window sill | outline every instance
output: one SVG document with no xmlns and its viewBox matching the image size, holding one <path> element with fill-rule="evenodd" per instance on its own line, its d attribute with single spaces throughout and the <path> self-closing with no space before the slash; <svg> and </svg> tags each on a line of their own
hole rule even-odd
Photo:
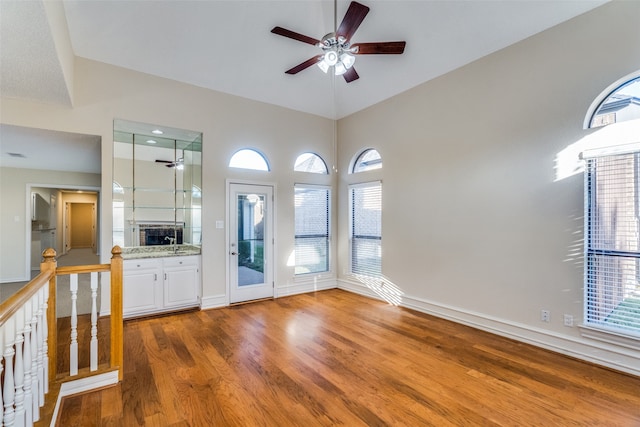
<svg viewBox="0 0 640 427">
<path fill-rule="evenodd" d="M 640 351 L 640 336 L 630 334 L 626 334 L 619 331 L 598 327 L 583 324 L 579 326 L 581 334 L 583 337 L 614 345 L 623 347 L 638 351 Z"/>
</svg>

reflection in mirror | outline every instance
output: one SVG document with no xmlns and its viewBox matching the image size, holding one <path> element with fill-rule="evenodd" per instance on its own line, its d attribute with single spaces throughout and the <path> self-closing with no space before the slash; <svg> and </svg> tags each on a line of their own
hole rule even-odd
<svg viewBox="0 0 640 427">
<path fill-rule="evenodd" d="M 155 248 L 177 252 L 187 250 L 191 253 L 201 245 L 201 167 L 202 133 L 148 124 L 119 120 L 114 120 L 113 194 L 113 243 L 134 252 L 136 247 L 142 252 Z"/>
</svg>

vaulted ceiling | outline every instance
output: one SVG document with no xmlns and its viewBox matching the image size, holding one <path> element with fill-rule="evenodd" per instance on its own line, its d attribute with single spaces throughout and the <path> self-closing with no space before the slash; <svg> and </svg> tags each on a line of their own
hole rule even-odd
<svg viewBox="0 0 640 427">
<path fill-rule="evenodd" d="M 319 53 L 320 48 L 270 33 L 275 25 L 318 39 L 334 29 L 334 1 L 303 0 L 293 1 L 254 0 L 146 1 L 63 0 L 59 2 L 2 0 L 0 4 L 0 22 L 2 42 L 0 53 L 0 87 L 3 96 L 42 100 L 46 102 L 73 105 L 73 83 L 65 66 L 65 56 L 82 57 L 227 93 L 329 118 L 342 118 L 448 72 L 603 4 L 607 0 L 426 0 L 359 0 L 371 9 L 352 39 L 353 43 L 406 40 L 407 45 L 403 55 L 358 55 L 355 66 L 361 78 L 348 84 L 340 77 L 334 78 L 314 66 L 294 75 L 286 75 L 284 71 Z M 337 0 L 335 14 L 338 25 L 351 2 Z"/>
<path fill-rule="evenodd" d="M 0 0 L 0 94 L 5 97 L 72 106 L 74 98 L 73 73 L 74 58 L 81 57 L 336 120 L 347 116 L 599 6 L 608 0 L 359 0 L 371 9 L 352 38 L 353 43 L 405 40 L 407 44 L 403 55 L 357 55 L 355 67 L 361 78 L 348 84 L 342 78 L 325 74 L 317 67 L 313 66 L 295 75 L 286 75 L 284 71 L 320 53 L 318 47 L 270 33 L 272 28 L 279 26 L 319 40 L 342 21 L 350 2 L 346 0 L 290 0 L 284 1 L 262 0 L 163 0 Z M 59 156 L 55 163 L 60 170 L 100 173 L 99 137 L 29 129 L 0 123 L 2 167 L 50 168 L 52 153 L 74 152 L 74 156 Z M 87 156 L 86 161 L 77 161 L 81 153 Z"/>
</svg>

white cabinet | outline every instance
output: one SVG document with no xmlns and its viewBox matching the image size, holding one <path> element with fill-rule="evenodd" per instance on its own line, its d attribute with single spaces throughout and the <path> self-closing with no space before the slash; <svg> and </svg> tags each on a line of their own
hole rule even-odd
<svg viewBox="0 0 640 427">
<path fill-rule="evenodd" d="M 199 265 L 199 256 L 190 256 L 186 257 L 164 258 L 164 299 L 163 303 L 165 308 L 175 308 L 196 305 L 198 300 L 200 284 Z"/>
<path fill-rule="evenodd" d="M 179 256 L 174 257 L 124 260 L 123 269 L 123 313 L 125 318 L 185 308 L 198 306 L 200 283 L 200 256 Z"/>
</svg>

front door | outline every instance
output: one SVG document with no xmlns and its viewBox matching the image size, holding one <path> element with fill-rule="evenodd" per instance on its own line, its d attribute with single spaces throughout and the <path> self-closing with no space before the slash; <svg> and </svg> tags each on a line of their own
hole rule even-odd
<svg viewBox="0 0 640 427">
<path fill-rule="evenodd" d="M 230 183 L 229 188 L 229 264 L 229 287 L 230 303 L 234 303 L 270 297 L 274 296 L 273 269 L 272 207 L 273 201 L 273 187 L 265 185 L 242 184 Z"/>
</svg>

